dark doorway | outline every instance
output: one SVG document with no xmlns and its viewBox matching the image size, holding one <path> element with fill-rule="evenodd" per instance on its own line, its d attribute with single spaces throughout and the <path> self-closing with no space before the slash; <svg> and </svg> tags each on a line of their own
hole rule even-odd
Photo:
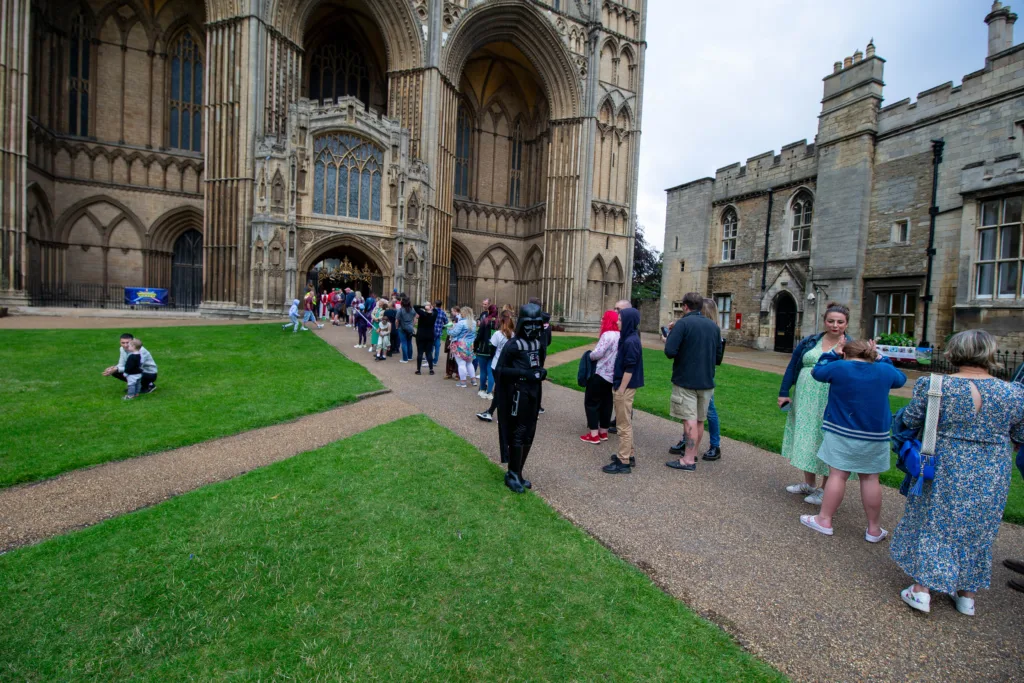
<svg viewBox="0 0 1024 683">
<path fill-rule="evenodd" d="M 172 266 L 171 302 L 176 307 L 193 308 L 199 305 L 201 301 L 203 278 L 203 236 L 197 229 L 190 229 L 177 238 L 174 244 Z"/>
<path fill-rule="evenodd" d="M 459 305 L 458 298 L 458 276 L 455 261 L 450 261 L 450 271 L 448 291 L 448 300 L 447 304 L 449 309 L 452 307 Z"/>
<path fill-rule="evenodd" d="M 790 294 L 783 292 L 778 295 L 775 305 L 775 327 L 774 350 L 778 352 L 792 353 L 794 346 L 797 317 L 797 311 L 796 302 Z"/>
<path fill-rule="evenodd" d="M 335 288 L 343 289 L 347 287 L 360 292 L 365 298 L 371 291 L 376 295 L 383 294 L 383 277 L 376 267 L 375 262 L 358 249 L 351 247 L 340 247 L 325 253 L 310 269 L 306 275 L 306 285 L 312 285 L 317 292 L 329 291 Z"/>
</svg>

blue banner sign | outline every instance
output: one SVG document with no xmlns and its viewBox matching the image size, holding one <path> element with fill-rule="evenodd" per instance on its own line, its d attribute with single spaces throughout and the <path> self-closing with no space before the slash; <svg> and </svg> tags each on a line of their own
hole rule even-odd
<svg viewBox="0 0 1024 683">
<path fill-rule="evenodd" d="M 168 290 L 161 288 L 129 287 L 124 287 L 125 304 L 135 306 L 166 306 L 168 303 Z"/>
</svg>

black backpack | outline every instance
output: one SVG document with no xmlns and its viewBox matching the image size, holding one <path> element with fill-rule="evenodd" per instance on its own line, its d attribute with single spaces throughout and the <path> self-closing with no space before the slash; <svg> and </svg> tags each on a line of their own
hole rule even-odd
<svg viewBox="0 0 1024 683">
<path fill-rule="evenodd" d="M 591 358 L 591 351 L 586 351 L 580 359 L 578 369 L 577 380 L 579 387 L 586 387 L 590 379 L 595 372 L 595 365 Z"/>
</svg>

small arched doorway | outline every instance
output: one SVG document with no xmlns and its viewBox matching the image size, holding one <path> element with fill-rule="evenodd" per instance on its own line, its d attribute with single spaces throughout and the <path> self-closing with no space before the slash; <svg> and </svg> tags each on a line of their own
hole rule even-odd
<svg viewBox="0 0 1024 683">
<path fill-rule="evenodd" d="M 798 313 L 795 298 L 788 292 L 780 292 L 775 301 L 775 322 L 774 351 L 779 352 L 792 353 L 794 347 L 797 317 Z"/>
<path fill-rule="evenodd" d="M 351 246 L 343 246 L 332 249 L 321 254 L 306 273 L 305 281 L 306 285 L 311 285 L 319 292 L 336 288 L 348 287 L 361 292 L 365 298 L 371 291 L 378 295 L 383 293 L 383 276 L 377 266 L 375 260 L 359 249 Z"/>
<path fill-rule="evenodd" d="M 180 308 L 190 308 L 198 306 L 201 301 L 203 278 L 203 240 L 202 233 L 195 229 L 189 229 L 179 236 L 174 243 L 172 262 L 172 278 L 171 293 L 173 305 Z"/>
</svg>

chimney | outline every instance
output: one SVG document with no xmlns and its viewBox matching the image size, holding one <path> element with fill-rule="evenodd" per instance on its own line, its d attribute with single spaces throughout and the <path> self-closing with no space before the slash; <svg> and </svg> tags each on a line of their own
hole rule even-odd
<svg viewBox="0 0 1024 683">
<path fill-rule="evenodd" d="M 1016 14 L 1011 13 L 1009 5 L 1004 7 L 999 0 L 994 1 L 990 12 L 985 18 L 985 22 L 988 26 L 988 56 L 990 57 L 1013 46 L 1013 25 L 1017 18 Z"/>
</svg>

